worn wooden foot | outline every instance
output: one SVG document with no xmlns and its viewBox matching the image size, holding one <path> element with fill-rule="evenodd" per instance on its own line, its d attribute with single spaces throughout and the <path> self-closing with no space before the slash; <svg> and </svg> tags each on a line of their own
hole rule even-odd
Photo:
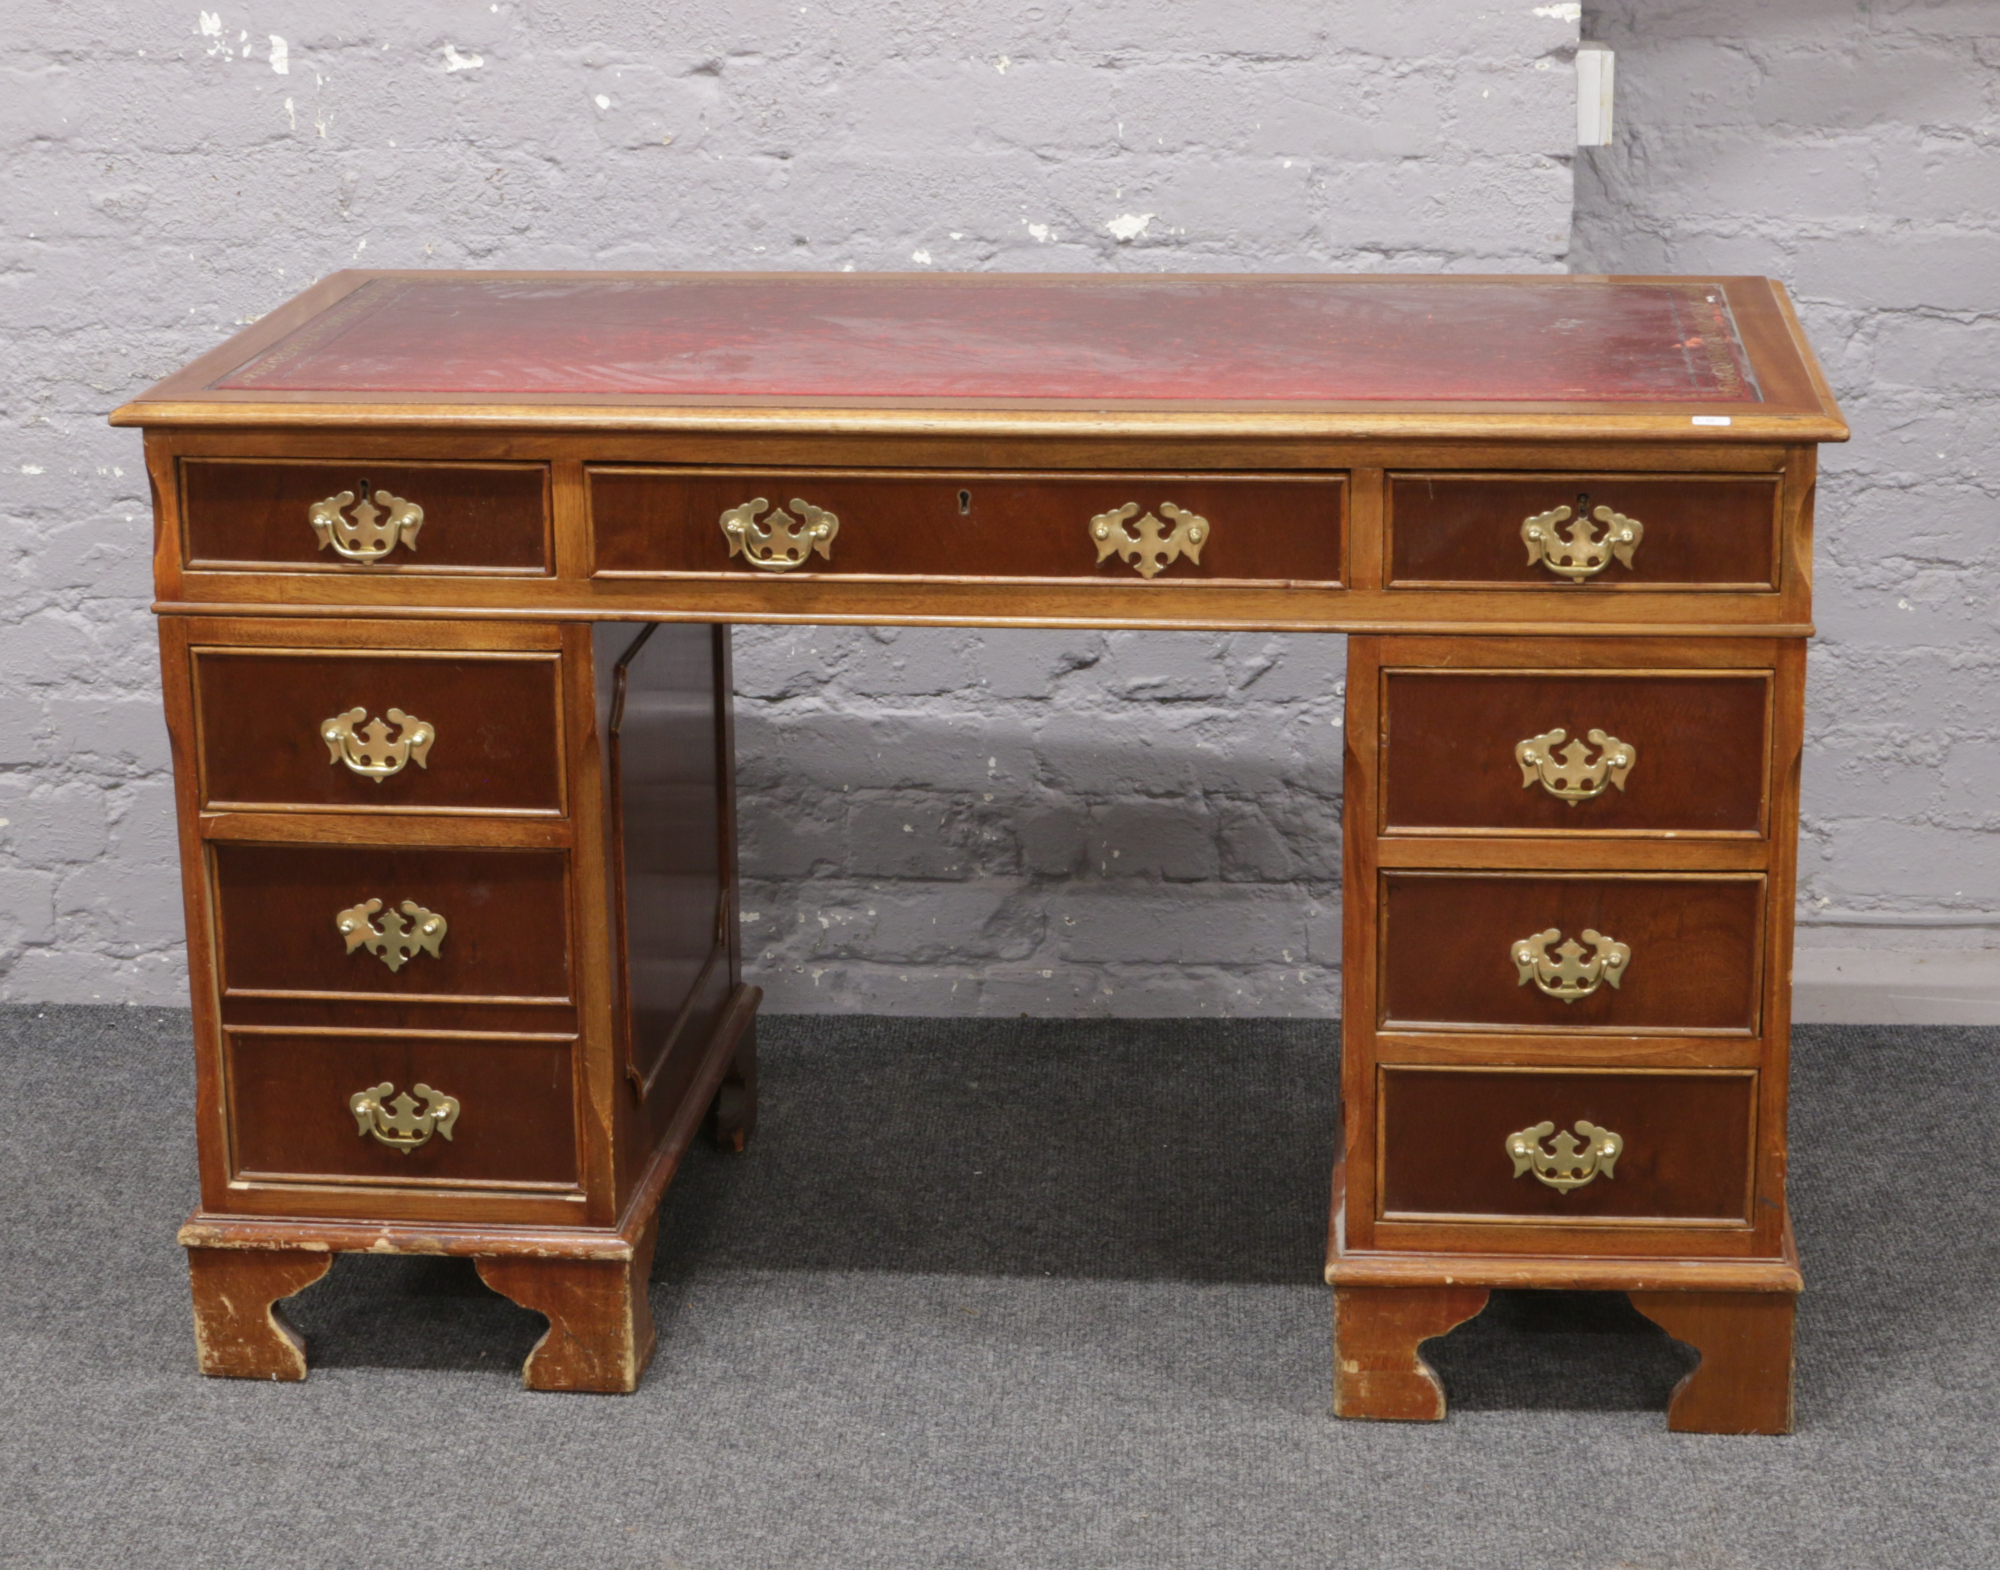
<svg viewBox="0 0 2000 1570">
<path fill-rule="evenodd" d="M 1443 1334 L 1479 1313 L 1489 1299 L 1488 1287 L 1361 1287 L 1337 1286 L 1334 1292 L 1334 1412 L 1339 1417 L 1437 1422 L 1446 1415 L 1443 1387 L 1417 1351 L 1422 1341 Z"/>
<path fill-rule="evenodd" d="M 754 1019 L 744 1026 L 728 1069 L 717 1091 L 709 1113 L 709 1127 L 715 1142 L 725 1150 L 742 1153 L 755 1127 L 757 1116 L 757 1070 L 755 1024 Z"/>
<path fill-rule="evenodd" d="M 523 1383 L 532 1390 L 625 1393 L 635 1390 L 655 1348 L 655 1331 L 646 1289 L 659 1225 L 655 1216 L 636 1245 L 631 1261 L 558 1259 L 516 1255 L 475 1257 L 476 1269 L 487 1286 L 521 1306 L 548 1317 L 549 1328 L 531 1351 L 523 1367 Z"/>
<path fill-rule="evenodd" d="M 188 1255 L 200 1371 L 210 1376 L 300 1381 L 308 1374 L 304 1339 L 286 1319 L 276 1304 L 324 1277 L 334 1257 L 330 1250 L 276 1250 L 188 1247 Z"/>
<path fill-rule="evenodd" d="M 1634 1309 L 1701 1353 L 1701 1364 L 1677 1386 L 1668 1403 L 1669 1429 L 1677 1432 L 1783 1434 L 1792 1430 L 1794 1293 L 1760 1293 L 1681 1291 L 1628 1292 Z"/>
</svg>

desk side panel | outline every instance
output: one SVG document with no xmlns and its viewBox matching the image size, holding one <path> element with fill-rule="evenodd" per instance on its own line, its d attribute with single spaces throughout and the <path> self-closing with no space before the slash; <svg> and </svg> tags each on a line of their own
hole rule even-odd
<svg viewBox="0 0 2000 1570">
<path fill-rule="evenodd" d="M 712 1094 L 702 1075 L 738 982 L 732 751 L 728 731 L 727 627 L 653 623 L 642 629 L 613 624 L 595 628 L 593 651 L 605 752 L 612 909 L 618 1124 L 616 1190 L 621 1210 L 656 1154 L 675 1161 L 680 1151 L 660 1152 L 691 1096 Z"/>
</svg>

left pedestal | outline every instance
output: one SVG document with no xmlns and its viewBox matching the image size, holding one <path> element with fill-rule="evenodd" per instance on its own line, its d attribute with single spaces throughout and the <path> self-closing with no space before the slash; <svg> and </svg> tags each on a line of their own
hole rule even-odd
<svg viewBox="0 0 2000 1570">
<path fill-rule="evenodd" d="M 524 1372 L 535 1390 L 631 1391 L 654 1347 L 646 1289 L 662 1192 L 705 1119 L 725 1146 L 740 1150 L 755 1120 L 755 989 L 742 986 L 736 940 L 728 631 L 722 627 L 295 616 L 162 618 L 163 672 L 175 759 L 197 1043 L 202 1204 L 180 1235 L 188 1251 L 201 1368 L 219 1376 L 303 1379 L 307 1350 L 278 1305 L 324 1275 L 338 1251 L 471 1256 L 488 1285 L 551 1321 Z"/>
</svg>

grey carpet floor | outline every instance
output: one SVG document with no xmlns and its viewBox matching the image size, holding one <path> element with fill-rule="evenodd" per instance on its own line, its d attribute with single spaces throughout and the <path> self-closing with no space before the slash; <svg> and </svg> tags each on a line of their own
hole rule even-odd
<svg viewBox="0 0 2000 1570">
<path fill-rule="evenodd" d="M 188 1017 L 172 1010 L 15 1008 L 0 1020 L 0 1563 L 7 1566 L 728 1567 L 1355 1567 L 1359 1570 L 1753 1570 L 2000 1566 L 2000 1031 L 1806 1027 L 1795 1041 L 1793 1201 L 1809 1285 L 1799 1313 L 1797 1434 L 1783 1440 L 1668 1435 L 1661 1407 L 1689 1357 L 1612 1296 L 1511 1295 L 1430 1349 L 1453 1401 L 1444 1425 L 1345 1424 L 1329 1418 L 1328 1298 L 1319 1278 L 1338 1036 L 1324 1023 L 767 1020 L 762 1124 L 743 1158 L 697 1148 L 668 1197 L 653 1290 L 662 1348 L 633 1398 L 529 1395 L 515 1373 L 543 1322 L 486 1291 L 460 1261 L 347 1258 L 290 1308 L 311 1341 L 314 1374 L 301 1386 L 205 1380 L 195 1372 L 176 1226 L 193 1201 Z"/>
</svg>

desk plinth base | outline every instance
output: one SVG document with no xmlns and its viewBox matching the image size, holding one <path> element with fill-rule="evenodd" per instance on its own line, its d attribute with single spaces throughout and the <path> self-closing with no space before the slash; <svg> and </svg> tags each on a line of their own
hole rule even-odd
<svg viewBox="0 0 2000 1570">
<path fill-rule="evenodd" d="M 1702 1362 L 1672 1391 L 1667 1424 L 1673 1432 L 1783 1434 L 1792 1431 L 1793 1313 L 1801 1281 L 1788 1219 L 1784 1255 L 1778 1260 L 1588 1258 L 1348 1252 L 1336 1233 L 1326 1275 L 1334 1290 L 1334 1413 L 1343 1418 L 1439 1422 L 1447 1410 L 1442 1384 L 1420 1353 L 1420 1345 L 1479 1314 L 1494 1288 L 1624 1291 L 1637 1311 L 1698 1352 Z"/>
</svg>

